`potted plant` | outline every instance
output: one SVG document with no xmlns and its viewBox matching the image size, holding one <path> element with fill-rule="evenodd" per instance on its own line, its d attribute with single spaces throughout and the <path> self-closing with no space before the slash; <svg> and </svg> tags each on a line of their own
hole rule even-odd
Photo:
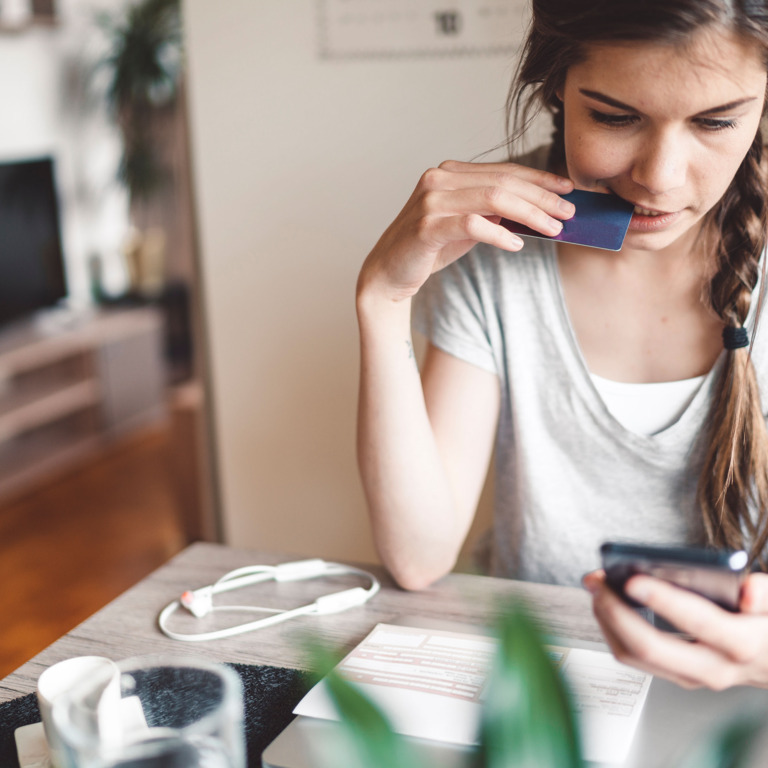
<svg viewBox="0 0 768 768">
<path fill-rule="evenodd" d="M 108 38 L 108 49 L 98 66 L 107 71 L 106 99 L 120 127 L 123 138 L 123 154 L 118 177 L 125 183 L 133 202 L 150 199 L 164 181 L 164 166 L 154 147 L 153 130 L 158 113 L 172 105 L 177 97 L 182 56 L 179 0 L 139 0 L 117 16 L 101 12 L 96 19 Z"/>
<path fill-rule="evenodd" d="M 172 179 L 175 157 L 174 124 L 178 117 L 178 99 L 181 87 L 182 43 L 179 0 L 137 0 L 118 13 L 104 12 L 98 14 L 95 21 L 107 37 L 107 49 L 95 68 L 97 73 L 106 73 L 105 94 L 108 107 L 121 131 L 123 148 L 117 176 L 128 192 L 134 233 L 126 245 L 125 256 L 133 293 L 143 296 L 154 296 L 160 293 L 164 282 L 166 233 L 175 209 L 159 196 Z"/>
</svg>

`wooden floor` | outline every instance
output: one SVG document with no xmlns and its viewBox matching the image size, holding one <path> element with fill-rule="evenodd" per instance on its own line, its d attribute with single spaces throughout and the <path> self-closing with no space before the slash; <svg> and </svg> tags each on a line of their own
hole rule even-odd
<svg viewBox="0 0 768 768">
<path fill-rule="evenodd" d="M 168 430 L 157 428 L 124 441 L 85 467 L 27 495 L 0 505 L 0 675 L 2 678 L 178 552 L 185 545 L 171 477 Z"/>
</svg>

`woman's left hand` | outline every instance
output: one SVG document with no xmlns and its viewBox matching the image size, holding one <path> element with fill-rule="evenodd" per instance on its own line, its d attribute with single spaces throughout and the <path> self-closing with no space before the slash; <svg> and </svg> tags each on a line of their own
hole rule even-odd
<svg viewBox="0 0 768 768">
<path fill-rule="evenodd" d="M 656 629 L 639 615 L 608 587 L 603 570 L 586 574 L 582 582 L 593 596 L 593 610 L 610 647 L 619 661 L 670 680 L 686 688 L 707 687 L 718 691 L 736 685 L 750 685 L 768 687 L 768 574 L 750 574 L 743 585 L 739 613 L 728 612 L 707 599 L 658 579 L 640 575 L 632 577 L 626 584 L 627 594 L 671 623 L 684 633 L 693 637 L 693 641 Z"/>
</svg>

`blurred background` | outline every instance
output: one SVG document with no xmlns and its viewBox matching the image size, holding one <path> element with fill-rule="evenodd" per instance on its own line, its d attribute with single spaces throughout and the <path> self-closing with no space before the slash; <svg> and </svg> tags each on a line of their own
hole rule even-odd
<svg viewBox="0 0 768 768">
<path fill-rule="evenodd" d="M 354 302 L 355 279 L 363 258 L 404 203 L 424 169 L 450 157 L 470 161 L 504 140 L 504 103 L 526 17 L 524 0 L 170 0 L 0 0 L 0 575 L 6 588 L 0 591 L 0 676 L 7 674 L 195 539 L 300 556 L 375 562 L 355 459 L 355 422 L 358 354 Z M 474 540 L 488 521 L 486 501 L 470 539 Z"/>
</svg>

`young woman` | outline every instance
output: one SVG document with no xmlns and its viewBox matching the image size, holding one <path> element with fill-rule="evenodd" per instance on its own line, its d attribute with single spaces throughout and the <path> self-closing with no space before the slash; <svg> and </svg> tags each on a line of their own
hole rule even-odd
<svg viewBox="0 0 768 768">
<path fill-rule="evenodd" d="M 757 330 L 768 202 L 760 124 L 765 108 L 768 49 L 768 3 L 742 0 L 534 0 L 532 25 L 509 101 L 518 136 L 538 107 L 552 112 L 553 143 L 514 162 L 481 164 L 449 161 L 424 173 L 409 201 L 366 259 L 358 280 L 357 303 L 362 344 L 358 452 L 374 533 L 382 559 L 402 587 L 422 588 L 451 570 L 471 522 L 494 447 L 496 494 L 490 573 L 530 580 L 576 585 L 584 577 L 606 637 L 619 658 L 687 685 L 768 684 L 768 575 L 749 577 L 738 616 L 656 580 L 637 577 L 630 582 L 631 594 L 700 639 L 692 644 L 654 630 L 609 591 L 596 567 L 599 543 L 611 539 L 747 547 L 760 563 L 768 535 L 768 438 L 761 399 L 768 404 L 768 342 Z M 575 188 L 615 194 L 634 205 L 632 222 L 620 253 L 516 236 L 498 222 L 508 218 L 547 235 L 556 235 L 575 208 L 561 197 Z M 412 305 L 417 326 L 430 338 L 420 376 L 414 362 L 410 340 Z"/>
</svg>

